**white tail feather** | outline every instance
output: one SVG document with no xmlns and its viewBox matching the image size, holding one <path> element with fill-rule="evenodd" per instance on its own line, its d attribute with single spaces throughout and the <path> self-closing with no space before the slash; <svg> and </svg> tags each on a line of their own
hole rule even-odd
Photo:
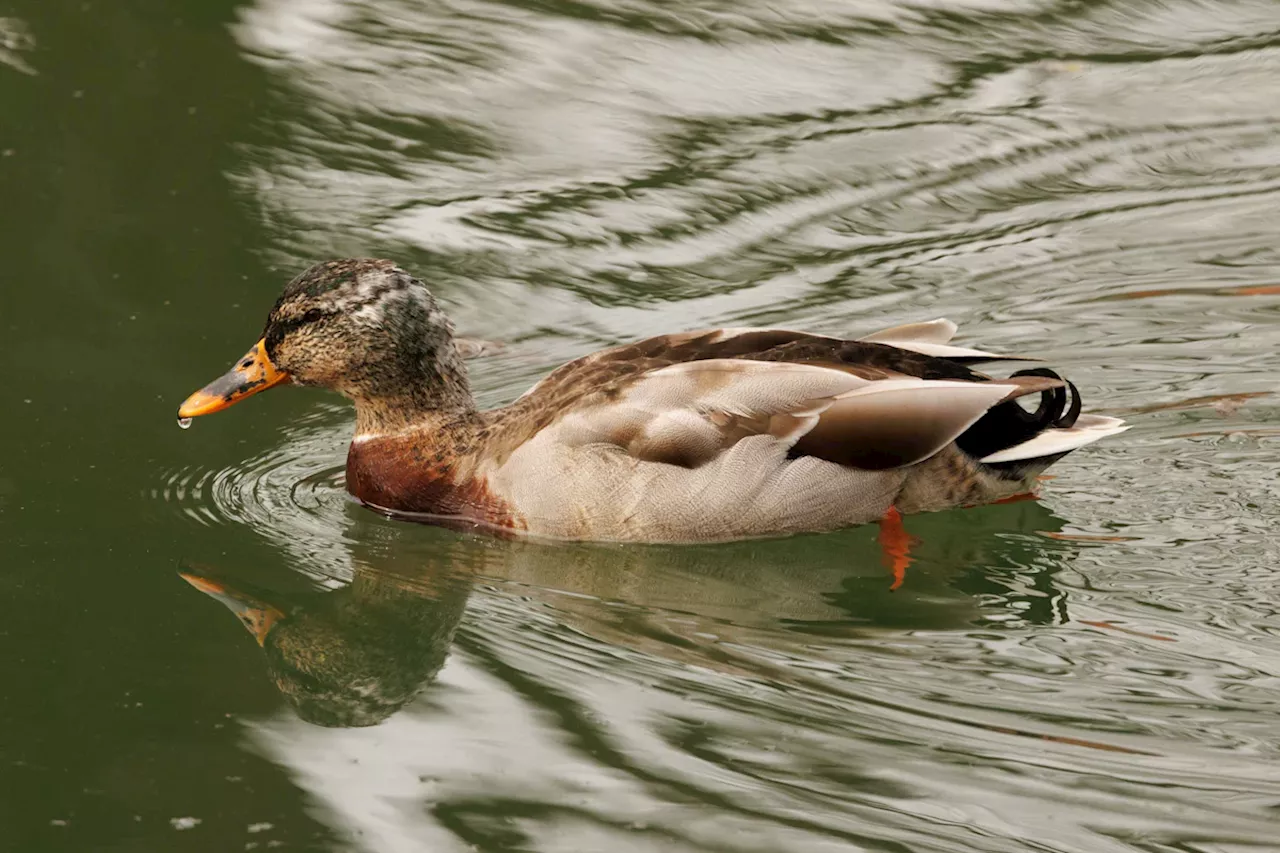
<svg viewBox="0 0 1280 853">
<path fill-rule="evenodd" d="M 1069 428 L 1050 428 L 1029 440 L 989 455 L 979 460 L 985 463 L 1000 463 L 1039 458 L 1064 453 L 1095 442 L 1103 438 L 1121 433 L 1130 428 L 1120 419 L 1096 415 L 1081 414 L 1078 418 L 1075 425 Z"/>
</svg>

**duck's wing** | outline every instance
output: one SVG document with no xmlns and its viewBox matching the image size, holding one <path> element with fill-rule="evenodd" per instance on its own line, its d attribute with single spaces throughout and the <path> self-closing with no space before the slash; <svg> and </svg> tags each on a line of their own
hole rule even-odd
<svg viewBox="0 0 1280 853">
<path fill-rule="evenodd" d="M 933 320 L 900 325 L 862 336 L 860 340 L 887 343 L 898 341 L 928 343 L 942 345 L 950 342 L 958 331 L 958 325 L 944 317 Z"/>
<path fill-rule="evenodd" d="M 922 353 L 897 343 L 863 340 L 848 340 L 783 329 L 755 328 L 718 328 L 662 335 L 598 351 L 560 366 L 526 391 L 521 400 L 536 396 L 561 399 L 594 391 L 621 377 L 636 376 L 668 366 L 713 359 L 736 359 L 830 365 L 856 372 L 864 368 L 870 375 L 883 376 L 885 371 L 931 379 L 971 379 L 984 378 L 955 361 Z"/>
<path fill-rule="evenodd" d="M 983 361 L 1008 360 L 1038 361 L 1039 359 L 1026 356 L 993 353 L 976 349 L 951 345 L 950 342 L 958 330 L 958 326 L 948 319 L 941 318 L 930 321 L 901 325 L 863 336 L 859 340 L 865 342 L 880 343 L 934 357 L 957 360 L 967 364 Z"/>
<path fill-rule="evenodd" d="M 882 469 L 914 464 L 940 451 L 996 405 L 1021 396 L 1064 386 L 1061 380 L 1040 376 L 993 381 L 919 378 L 874 368 L 732 358 L 712 358 L 667 365 L 637 373 L 579 400 L 547 426 L 558 443 L 574 446 L 606 444 L 620 448 L 638 461 L 667 463 L 697 469 L 742 440 L 755 436 L 769 436 L 785 445 L 793 455 L 812 456 L 858 468 Z"/>
</svg>

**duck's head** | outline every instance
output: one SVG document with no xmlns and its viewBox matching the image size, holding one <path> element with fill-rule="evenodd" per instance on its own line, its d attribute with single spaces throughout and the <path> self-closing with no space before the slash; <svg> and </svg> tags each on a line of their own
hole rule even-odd
<svg viewBox="0 0 1280 853">
<path fill-rule="evenodd" d="M 335 390 L 356 402 L 360 430 L 393 429 L 433 411 L 467 410 L 473 406 L 465 371 L 453 340 L 452 325 L 425 286 L 391 261 L 375 259 L 340 259 L 313 265 L 289 283 L 270 311 L 260 340 L 223 375 L 192 395 L 178 409 L 180 419 L 213 413 L 272 386 L 289 382 Z"/>
</svg>

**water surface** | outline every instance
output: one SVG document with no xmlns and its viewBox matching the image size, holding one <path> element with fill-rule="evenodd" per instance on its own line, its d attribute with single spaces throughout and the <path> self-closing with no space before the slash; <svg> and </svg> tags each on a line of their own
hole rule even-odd
<svg viewBox="0 0 1280 853">
<path fill-rule="evenodd" d="M 30 1 L 0 13 L 0 190 L 7 202 L 0 312 L 8 376 L 0 480 L 3 697 L 0 702 L 0 846 L 10 850 L 883 851 L 890 853 L 1280 850 L 1280 586 L 1276 539 L 1280 261 L 1275 225 L 1280 193 L 1280 7 L 1265 1 L 653 3 L 287 0 L 55 4 Z M 1041 356 L 1080 385 L 1090 409 L 1131 419 L 1133 430 L 1058 463 L 1040 501 L 909 518 L 916 561 L 893 593 L 871 529 L 711 547 L 629 547 L 508 542 L 378 519 L 345 500 L 341 476 L 351 410 L 317 391 L 279 391 L 178 431 L 175 404 L 246 349 L 282 283 L 308 261 L 343 254 L 392 256 L 430 284 L 465 334 L 505 344 L 470 364 L 482 404 L 504 404 L 561 361 L 643 335 L 704 326 L 772 324 L 846 335 L 943 315 L 961 323 L 963 343 Z M 227 610 L 183 581 L 177 571 L 231 585 L 282 612 L 268 656 Z"/>
</svg>

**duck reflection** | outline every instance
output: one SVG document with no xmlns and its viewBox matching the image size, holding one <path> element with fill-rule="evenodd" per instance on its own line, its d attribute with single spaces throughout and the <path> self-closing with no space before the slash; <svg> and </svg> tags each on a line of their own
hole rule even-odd
<svg viewBox="0 0 1280 853">
<path fill-rule="evenodd" d="M 599 619 L 661 621 L 685 625 L 690 634 L 709 633 L 720 639 L 733 639 L 750 630 L 772 644 L 796 633 L 827 633 L 851 637 L 874 636 L 897 631 L 954 630 L 995 623 L 1052 624 L 1067 620 L 1065 598 L 1052 579 L 1074 554 L 1075 544 L 1041 535 L 1060 531 L 1065 523 L 1040 502 L 1021 503 L 915 516 L 908 520 L 912 561 L 899 588 L 886 564 L 873 525 L 834 533 L 709 545 L 614 547 L 588 544 L 554 545 L 507 543 L 481 569 L 488 577 L 518 583 L 531 594 L 555 602 L 556 609 L 589 612 Z"/>
<path fill-rule="evenodd" d="M 962 630 L 980 625 L 1054 623 L 1066 620 L 1065 597 L 1055 587 L 1052 576 L 1069 560 L 1073 545 L 1037 534 L 1063 527 L 1042 503 L 1027 503 L 913 517 L 908 529 L 919 538 L 905 584 L 897 589 L 881 560 L 874 529 L 709 546 L 617 546 L 496 540 L 393 522 L 360 520 L 354 579 L 336 590 L 282 593 L 229 579 L 207 569 L 181 572 L 190 585 L 226 604 L 263 647 L 269 676 L 303 720 L 323 726 L 347 727 L 376 725 L 410 702 L 441 670 L 477 579 L 486 582 L 481 597 L 524 598 L 568 627 L 613 646 L 676 662 L 769 679 L 778 674 L 745 649 L 800 651 L 815 637 L 852 640 L 918 631 Z"/>
<path fill-rule="evenodd" d="M 385 572 L 360 569 L 350 584 L 334 591 L 283 594 L 220 578 L 206 570 L 181 572 L 183 579 L 228 607 L 262 645 L 269 677 L 303 720 L 327 727 L 374 726 L 401 708 L 435 677 L 446 660 L 449 645 L 463 614 L 471 586 L 468 578 L 446 574 L 420 574 L 412 579 Z"/>
</svg>

